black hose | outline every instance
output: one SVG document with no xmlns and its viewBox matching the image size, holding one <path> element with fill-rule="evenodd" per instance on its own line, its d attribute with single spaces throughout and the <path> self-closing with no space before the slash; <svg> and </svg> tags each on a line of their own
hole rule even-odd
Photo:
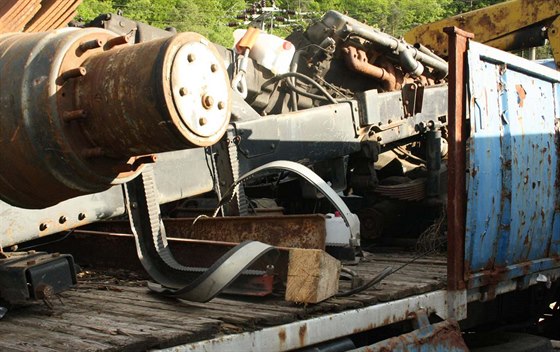
<svg viewBox="0 0 560 352">
<path fill-rule="evenodd" d="M 338 293 L 333 297 L 346 297 L 354 294 L 359 293 L 373 286 L 382 281 L 386 277 L 395 273 L 419 259 L 431 253 L 433 251 L 429 250 L 418 255 L 413 258 L 409 261 L 403 264 L 394 270 L 393 270 L 391 266 L 385 268 L 378 274 L 368 282 L 356 288 L 342 292 Z"/>
<path fill-rule="evenodd" d="M 393 270 L 391 266 L 389 266 L 384 269 L 372 279 L 366 283 L 360 286 L 350 290 L 342 292 L 336 294 L 335 297 L 347 297 L 354 294 L 361 292 L 375 285 L 380 282 L 385 278 L 393 273 Z"/>
<path fill-rule="evenodd" d="M 270 79 L 263 83 L 261 87 L 261 91 L 268 86 L 286 78 L 293 77 L 307 82 L 311 84 L 321 92 L 328 101 L 335 104 L 339 102 L 331 96 L 321 85 L 311 78 L 303 74 L 296 72 L 288 72 L 283 74 L 276 76 Z M 292 86 L 291 88 L 297 88 Z M 310 94 L 312 93 L 307 93 Z"/>
</svg>

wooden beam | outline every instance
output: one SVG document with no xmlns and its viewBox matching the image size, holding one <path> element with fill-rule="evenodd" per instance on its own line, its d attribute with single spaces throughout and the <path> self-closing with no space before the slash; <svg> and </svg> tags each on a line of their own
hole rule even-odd
<svg viewBox="0 0 560 352">
<path fill-rule="evenodd" d="M 288 301 L 303 303 L 317 303 L 335 295 L 338 291 L 339 278 L 341 267 L 341 263 L 337 260 L 322 250 L 310 249 L 301 249 L 290 249 L 289 256 L 287 283 L 285 298 Z"/>
</svg>

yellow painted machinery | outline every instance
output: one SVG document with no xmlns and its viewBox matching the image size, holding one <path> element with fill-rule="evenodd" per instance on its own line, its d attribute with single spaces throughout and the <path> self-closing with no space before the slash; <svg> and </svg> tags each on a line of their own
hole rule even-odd
<svg viewBox="0 0 560 352">
<path fill-rule="evenodd" d="M 547 38 L 552 48 L 552 52 L 556 66 L 560 68 L 560 0 L 513 0 L 462 14 L 429 24 L 418 26 L 405 34 L 405 41 L 413 43 L 420 43 L 442 56 L 447 56 L 447 43 L 443 28 L 454 26 L 475 34 L 475 40 L 488 45 L 502 50 L 509 51 L 541 46 L 545 44 Z"/>
</svg>

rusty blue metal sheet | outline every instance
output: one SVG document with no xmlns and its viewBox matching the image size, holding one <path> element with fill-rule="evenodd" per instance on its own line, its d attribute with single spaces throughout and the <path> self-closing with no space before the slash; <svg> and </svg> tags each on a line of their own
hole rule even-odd
<svg viewBox="0 0 560 352">
<path fill-rule="evenodd" d="M 372 345 L 359 348 L 352 350 L 352 352 L 386 351 L 399 352 L 415 351 L 420 352 L 445 352 L 443 351 L 464 352 L 469 351 L 462 337 L 461 331 L 457 322 L 451 320 L 447 320 L 431 325 L 425 312 L 420 311 L 412 314 L 415 318 L 413 321 L 414 331 L 381 341 Z"/>
<path fill-rule="evenodd" d="M 469 287 L 477 287 L 551 268 L 560 266 L 560 174 L 559 165 L 560 73 L 532 62 L 471 41 L 468 52 L 470 137 L 468 141 L 467 162 L 467 204 L 465 246 L 465 269 Z"/>
</svg>

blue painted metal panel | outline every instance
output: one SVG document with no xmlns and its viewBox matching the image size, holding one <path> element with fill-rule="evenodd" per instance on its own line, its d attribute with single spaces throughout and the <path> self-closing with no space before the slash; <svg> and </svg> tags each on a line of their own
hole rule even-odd
<svg viewBox="0 0 560 352">
<path fill-rule="evenodd" d="M 523 276 L 544 268 L 548 269 L 560 266 L 560 179 L 559 165 L 560 73 L 537 64 L 471 41 L 468 52 L 470 137 L 468 141 L 467 162 L 467 204 L 465 246 L 465 267 L 469 287 L 476 287 L 508 278 Z"/>
</svg>

